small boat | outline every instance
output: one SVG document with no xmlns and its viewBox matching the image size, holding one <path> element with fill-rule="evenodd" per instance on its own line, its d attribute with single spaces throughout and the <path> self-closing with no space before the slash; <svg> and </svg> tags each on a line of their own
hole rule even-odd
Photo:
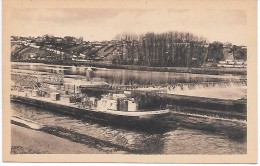
<svg viewBox="0 0 260 166">
<path fill-rule="evenodd" d="M 58 93 L 55 92 L 51 93 L 49 97 L 42 97 L 38 96 L 37 90 L 34 91 L 25 95 L 20 93 L 20 95 L 14 94 L 11 95 L 11 100 L 13 101 L 20 102 L 38 107 L 47 109 L 51 111 L 59 112 L 77 116 L 83 118 L 91 119 L 108 123 L 112 124 L 116 124 L 116 126 L 120 126 L 132 129 L 140 129 L 150 131 L 164 131 L 173 126 L 167 123 L 166 118 L 170 115 L 170 111 L 168 109 L 162 110 L 138 110 L 138 104 L 135 99 L 130 97 L 131 95 L 130 93 L 122 94 L 113 94 L 103 95 L 100 99 L 93 97 L 81 97 L 80 99 L 74 96 L 66 97 L 62 96 Z"/>
</svg>

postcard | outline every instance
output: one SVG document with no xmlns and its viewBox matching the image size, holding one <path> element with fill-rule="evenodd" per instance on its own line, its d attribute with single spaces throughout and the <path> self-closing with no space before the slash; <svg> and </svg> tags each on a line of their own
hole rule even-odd
<svg viewBox="0 0 260 166">
<path fill-rule="evenodd" d="M 43 0 L 3 1 L 3 142 L 3 161 L 8 162 L 92 162 L 137 163 L 257 163 L 257 71 L 257 1 L 191 0 L 177 1 L 141 0 L 126 1 L 118 0 Z"/>
</svg>

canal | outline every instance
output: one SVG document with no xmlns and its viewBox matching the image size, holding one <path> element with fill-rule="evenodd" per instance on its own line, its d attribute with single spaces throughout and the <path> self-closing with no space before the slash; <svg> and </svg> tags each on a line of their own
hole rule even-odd
<svg viewBox="0 0 260 166">
<path fill-rule="evenodd" d="M 185 73 L 163 72 L 139 71 L 135 70 L 115 69 L 98 68 L 94 68 L 94 79 L 103 80 L 112 85 L 136 85 L 134 84 L 143 85 L 159 85 L 166 84 L 189 83 L 213 82 L 230 82 L 234 81 L 245 80 L 247 76 L 241 75 L 213 75 L 197 74 Z M 26 70 L 53 73 L 57 73 L 67 75 L 73 75 L 86 76 L 86 71 L 88 67 L 80 66 L 79 67 L 73 66 L 69 66 L 53 65 L 37 63 L 32 64 L 28 63 L 16 63 L 12 62 L 12 69 Z"/>
<path fill-rule="evenodd" d="M 12 111 L 12 116 L 18 116 L 38 122 L 48 126 L 61 129 L 70 133 L 76 133 L 84 136 L 93 138 L 93 142 L 81 142 L 82 146 L 91 146 L 91 148 L 98 149 L 95 153 L 127 153 L 156 154 L 246 154 L 247 150 L 246 133 L 246 121 L 239 119 L 232 119 L 217 117 L 211 117 L 196 115 L 189 117 L 192 115 L 177 115 L 182 118 L 191 117 L 182 124 L 164 133 L 149 133 L 141 131 L 131 130 L 94 122 L 57 113 L 53 110 L 51 111 L 13 102 L 11 103 Z M 179 90 L 173 89 L 173 93 L 184 95 L 228 99 L 240 99 L 245 97 L 247 92 L 246 87 L 246 83 L 233 83 L 246 80 L 245 76 L 233 75 L 208 75 L 180 73 L 158 72 L 136 71 L 98 68 L 94 70 L 94 79 L 105 81 L 112 85 L 162 85 L 166 84 L 171 86 L 178 84 L 198 84 L 191 89 L 187 86 Z M 12 69 L 17 70 L 53 73 L 58 73 L 66 75 L 70 75 L 85 76 L 87 67 L 64 66 L 40 64 L 18 63 L 12 63 Z M 206 82 L 216 83 L 216 86 L 201 86 Z M 190 121 L 198 121 L 199 125 L 187 124 Z M 107 147 L 102 141 L 107 141 L 108 144 L 115 145 Z M 41 151 L 37 153 L 52 153 L 55 151 Z M 71 151 L 62 151 L 54 153 L 71 153 Z M 88 153 L 88 151 L 81 150 L 80 153 Z M 225 84 L 217 84 L 225 81 Z M 213 126 L 209 130 L 208 126 Z M 175 116 L 173 112 L 172 116 Z"/>
<path fill-rule="evenodd" d="M 38 122 L 46 125 L 65 129 L 70 132 L 76 132 L 84 135 L 93 137 L 97 139 L 92 143 L 91 142 L 85 145 L 82 142 L 82 146 L 91 146 L 100 150 L 100 153 L 118 153 L 119 150 L 121 153 L 162 154 L 240 154 L 246 154 L 246 138 L 242 137 L 233 137 L 233 128 L 227 128 L 230 126 L 229 121 L 218 119 L 217 120 L 221 125 L 222 127 L 226 125 L 226 129 L 218 128 L 215 130 L 205 130 L 200 128 L 184 127 L 181 126 L 164 133 L 150 133 L 139 131 L 135 131 L 123 128 L 119 128 L 108 125 L 93 122 L 60 114 L 51 112 L 47 110 L 34 107 L 18 103 L 12 103 L 12 116 L 18 116 Z M 104 140 L 115 145 L 115 148 L 103 146 L 95 146 L 100 143 L 97 140 Z M 118 149 L 116 145 L 118 145 L 125 148 Z M 43 152 L 46 153 L 53 153 L 54 151 Z M 206 122 L 203 126 L 207 127 Z M 241 124 L 244 122 L 236 122 Z M 59 153 L 67 153 L 63 151 Z M 23 141 L 29 141 L 28 139 Z"/>
</svg>

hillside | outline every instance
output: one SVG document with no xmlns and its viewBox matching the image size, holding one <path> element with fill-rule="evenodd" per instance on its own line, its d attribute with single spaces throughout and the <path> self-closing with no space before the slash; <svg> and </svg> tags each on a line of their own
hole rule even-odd
<svg viewBox="0 0 260 166">
<path fill-rule="evenodd" d="M 79 59 L 89 59 L 104 60 L 111 59 L 113 52 L 116 48 L 114 45 L 106 45 L 99 47 L 83 45 L 75 45 L 67 48 L 62 51 L 66 53 L 66 57 L 70 59 L 75 58 L 74 56 L 78 56 Z M 32 55 L 34 59 L 40 60 L 44 60 L 48 58 L 48 57 L 53 58 L 53 56 L 57 56 L 60 57 L 59 52 L 59 51 L 48 51 L 48 49 L 52 49 L 55 50 L 53 47 L 41 46 L 43 47 L 36 48 L 29 45 L 28 46 L 21 44 L 12 44 L 11 49 L 12 56 L 12 60 L 30 60 L 30 59 Z M 57 50 L 59 49 L 60 51 L 60 48 L 59 48 L 55 49 Z"/>
<path fill-rule="evenodd" d="M 203 41 L 197 41 L 197 38 L 186 40 L 179 38 L 174 39 L 173 34 L 165 35 L 165 34 L 161 36 L 157 34 L 146 34 L 145 41 L 135 40 L 130 39 L 126 40 L 123 39 L 107 41 L 79 42 L 74 41 L 70 42 L 61 38 L 56 38 L 50 41 L 33 39 L 36 41 L 18 40 L 11 42 L 11 61 L 27 61 L 35 60 L 35 61 L 52 63 L 54 61 L 58 63 L 64 61 L 68 62 L 79 61 L 83 62 L 90 61 L 98 61 L 116 65 L 132 65 L 158 67 L 198 67 L 205 66 L 205 64 L 213 64 L 214 67 L 220 61 L 233 60 L 246 61 L 247 57 L 247 46 L 238 46 L 230 44 L 228 45 L 220 42 L 206 43 Z"/>
<path fill-rule="evenodd" d="M 103 47 L 97 52 L 97 56 L 104 59 L 105 60 L 111 60 L 112 57 L 110 56 L 113 56 L 113 52 L 116 48 L 116 46 L 112 45 L 107 45 Z"/>
</svg>

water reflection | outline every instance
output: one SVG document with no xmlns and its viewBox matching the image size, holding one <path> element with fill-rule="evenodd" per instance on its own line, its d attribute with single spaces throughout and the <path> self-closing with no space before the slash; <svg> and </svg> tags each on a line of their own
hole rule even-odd
<svg viewBox="0 0 260 166">
<path fill-rule="evenodd" d="M 113 85 L 132 85 L 136 84 L 141 85 L 155 85 L 166 84 L 187 83 L 211 82 L 231 81 L 235 81 L 243 79 L 242 76 L 222 75 L 212 75 L 183 73 L 163 72 L 139 71 L 132 70 L 114 69 L 96 68 L 94 72 L 94 77 L 101 78 L 105 79 L 105 81 Z M 37 71 L 62 74 L 69 75 L 80 75 L 85 76 L 87 67 L 66 66 L 56 65 L 38 64 L 16 63 L 12 63 L 12 69 L 30 70 Z"/>
</svg>

